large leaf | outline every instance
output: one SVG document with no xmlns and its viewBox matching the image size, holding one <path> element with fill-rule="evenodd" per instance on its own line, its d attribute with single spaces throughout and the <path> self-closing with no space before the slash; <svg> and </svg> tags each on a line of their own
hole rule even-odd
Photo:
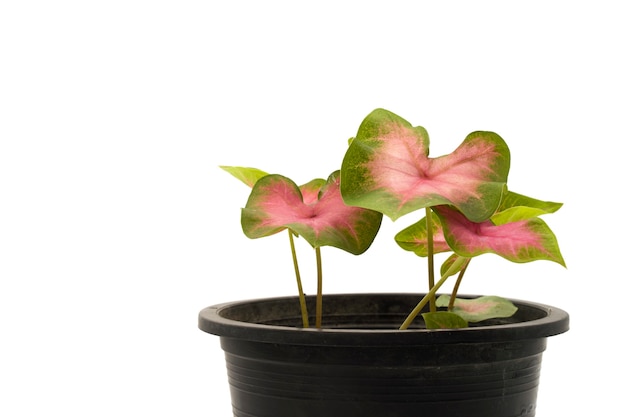
<svg viewBox="0 0 626 417">
<path fill-rule="evenodd" d="M 257 180 L 269 174 L 265 172 L 256 168 L 233 166 L 219 166 L 224 170 L 232 175 L 250 187 L 253 187 Z"/>
<path fill-rule="evenodd" d="M 446 241 L 452 250 L 460 256 L 473 257 L 485 253 L 495 253 L 511 261 L 520 263 L 538 260 L 550 260 L 566 266 L 559 249 L 556 237 L 544 221 L 538 218 L 534 218 L 497 225 L 489 220 L 477 223 L 472 222 L 461 213 L 450 206 L 439 206 L 433 208 L 441 223 Z"/>
<path fill-rule="evenodd" d="M 504 140 L 492 132 L 472 132 L 452 154 L 429 159 L 429 136 L 423 127 L 414 127 L 404 119 L 384 109 L 376 109 L 365 118 L 345 154 L 341 169 L 342 181 L 341 190 L 347 204 L 361 206 L 382 212 L 394 220 L 417 209 L 443 204 L 450 204 L 459 208 L 466 216 L 474 221 L 483 221 L 494 213 L 500 203 L 507 178 L 510 164 L 510 152 Z"/>
<path fill-rule="evenodd" d="M 309 196 L 317 194 L 316 200 L 304 199 L 302 190 L 291 180 L 283 176 L 274 174 L 260 178 L 253 187 L 246 206 L 242 211 L 242 225 L 245 235 L 253 239 L 271 235 L 288 228 L 308 241 L 313 247 L 332 246 L 357 254 L 363 253 L 370 246 L 380 227 L 382 214 L 372 210 L 348 206 L 343 201 L 339 190 L 340 182 L 339 171 L 331 175 L 316 194 L 315 189 L 320 183 L 318 179 L 302 187 Z"/>
<path fill-rule="evenodd" d="M 453 308 L 449 311 L 456 314 L 469 322 L 478 322 L 489 319 L 496 318 L 504 318 L 512 316 L 517 311 L 517 307 L 509 300 L 495 296 L 485 296 L 472 299 L 464 299 L 456 298 Z M 441 295 L 436 302 L 437 307 L 445 307 L 449 305 L 450 296 L 446 295 Z"/>
</svg>

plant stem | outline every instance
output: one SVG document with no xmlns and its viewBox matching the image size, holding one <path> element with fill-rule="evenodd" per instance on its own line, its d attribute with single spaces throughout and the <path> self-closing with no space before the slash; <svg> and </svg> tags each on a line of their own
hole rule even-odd
<svg viewBox="0 0 626 417">
<path fill-rule="evenodd" d="M 435 284 L 434 271 L 434 249 L 432 217 L 432 213 L 430 208 L 426 206 L 425 212 L 427 235 L 428 264 L 428 287 L 431 291 Z M 431 312 L 436 312 L 436 306 L 434 298 L 429 303 Z"/>
<path fill-rule="evenodd" d="M 449 302 L 448 306 L 448 310 L 453 310 L 451 309 L 455 306 L 454 305 L 460 284 L 470 262 L 471 258 L 468 258 L 466 265 L 462 268 L 456 281 L 452 293 L 451 293 Z"/>
<path fill-rule="evenodd" d="M 303 291 L 302 283 L 298 264 L 293 237 L 293 233 L 289 228 L 288 233 L 289 239 L 292 256 L 298 289 L 299 299 L 303 325 L 304 329 L 309 327 L 308 315 L 304 292 Z"/>
<path fill-rule="evenodd" d="M 321 251 L 319 247 L 314 248 L 316 252 L 317 272 L 317 283 L 316 306 L 316 328 L 321 328 L 322 318 L 322 272 Z"/>
<path fill-rule="evenodd" d="M 446 272 L 433 287 L 421 300 L 411 312 L 407 317 L 399 329 L 405 331 L 417 316 L 423 309 L 428 302 L 434 301 L 434 297 L 436 292 L 451 275 Z M 465 262 L 465 258 L 459 257 L 448 270 L 453 270 L 459 265 L 464 262 Z"/>
</svg>

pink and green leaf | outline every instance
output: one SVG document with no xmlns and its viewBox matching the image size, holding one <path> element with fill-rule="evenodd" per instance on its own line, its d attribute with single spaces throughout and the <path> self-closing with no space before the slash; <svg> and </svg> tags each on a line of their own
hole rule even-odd
<svg viewBox="0 0 626 417">
<path fill-rule="evenodd" d="M 459 316 L 468 322 L 478 322 L 489 319 L 496 318 L 506 318 L 515 314 L 517 308 L 510 300 L 495 296 L 484 296 L 473 299 L 464 299 L 456 298 L 454 305 L 450 312 Z M 448 306 L 450 299 L 450 295 L 441 295 L 436 301 L 437 307 L 444 307 Z"/>
<path fill-rule="evenodd" d="M 259 179 L 253 187 L 246 206 L 242 211 L 242 226 L 245 234 L 250 238 L 258 238 L 274 234 L 288 228 L 308 241 L 313 247 L 332 246 L 342 249 L 354 254 L 360 254 L 367 250 L 373 241 L 379 229 L 382 219 L 382 214 L 375 211 L 357 207 L 348 206 L 343 202 L 339 188 L 341 183 L 338 170 L 319 188 L 320 180 L 315 180 L 300 188 L 292 180 L 280 175 L 268 175 Z M 311 199 L 311 195 L 317 195 L 316 199 Z"/>
<path fill-rule="evenodd" d="M 308 205 L 313 204 L 318 200 L 320 192 L 323 188 L 326 185 L 327 181 L 322 179 L 315 179 L 299 187 L 303 198 L 303 202 Z"/>
<path fill-rule="evenodd" d="M 543 220 L 537 217 L 498 225 L 489 220 L 477 223 L 470 221 L 460 212 L 449 206 L 439 206 L 433 208 L 442 225 L 444 235 L 449 246 L 456 254 L 466 257 L 473 257 L 485 253 L 492 253 L 497 254 L 511 261 L 520 263 L 538 260 L 550 260 L 565 266 L 555 235 Z"/>
<path fill-rule="evenodd" d="M 377 109 L 365 118 L 344 157 L 342 165 L 342 193 L 347 204 L 360 206 L 382 212 L 394 220 L 417 209 L 444 204 L 454 205 L 473 221 L 484 221 L 495 212 L 501 200 L 508 174 L 510 163 L 510 154 L 507 144 L 494 132 L 472 132 L 455 151 L 448 155 L 435 158 L 429 158 L 429 136 L 423 127 L 413 127 L 409 122 L 386 110 Z"/>
<path fill-rule="evenodd" d="M 542 201 L 511 192 L 507 192 L 504 197 L 497 212 L 490 219 L 494 226 L 503 226 L 504 224 L 530 220 L 540 215 L 555 212 L 561 207 L 561 203 Z M 408 251 L 412 251 L 418 255 L 424 257 L 428 255 L 427 244 L 426 218 L 422 218 L 421 220 L 398 233 L 395 238 L 399 246 Z M 445 239 L 440 219 L 436 214 L 432 216 L 433 230 L 434 254 L 452 250 Z M 466 229 L 476 230 L 482 226 L 466 220 Z M 549 242 L 555 241 L 549 245 L 556 246 L 557 253 L 556 239 L 548 228 L 547 233 Z M 434 212 L 438 212 L 435 207 Z"/>
<path fill-rule="evenodd" d="M 257 180 L 269 174 L 261 170 L 255 168 L 234 166 L 219 166 L 224 170 L 232 175 L 250 187 L 253 187 Z"/>
</svg>

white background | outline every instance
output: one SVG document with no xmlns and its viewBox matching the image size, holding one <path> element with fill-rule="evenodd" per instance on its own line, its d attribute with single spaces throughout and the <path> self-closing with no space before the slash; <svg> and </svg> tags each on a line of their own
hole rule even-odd
<svg viewBox="0 0 626 417">
<path fill-rule="evenodd" d="M 622 332 L 623 244 L 623 147 L 626 87 L 623 42 L 626 32 L 618 2 L 594 1 L 461 2 L 373 1 L 114 1 L 5 1 L 0 11 L 0 416 L 229 416 L 230 409 L 223 359 L 217 338 L 196 329 L 197 312 L 206 306 L 225 301 L 295 293 L 286 234 L 253 241 L 244 237 L 238 222 L 249 189 L 218 168 L 219 164 L 251 166 L 287 175 L 300 184 L 338 169 L 348 139 L 371 110 L 381 106 L 429 130 L 432 157 L 449 153 L 473 130 L 494 130 L 506 139 L 512 151 L 510 189 L 539 198 L 566 203 L 559 212 L 545 218 L 559 238 L 568 269 L 543 261 L 519 266 L 489 255 L 475 261 L 462 290 L 539 301 L 566 309 L 571 314 L 571 331 L 549 340 L 542 373 L 538 416 L 613 415 L 621 408 L 621 392 L 611 378 L 624 372 L 623 355 L 616 337 Z M 391 238 L 416 215 L 393 223 L 387 220 L 371 250 L 358 258 L 331 248 L 323 250 L 326 292 L 423 291 L 425 261 L 397 248 Z M 314 292 L 313 253 L 298 241 L 306 291 Z"/>
</svg>

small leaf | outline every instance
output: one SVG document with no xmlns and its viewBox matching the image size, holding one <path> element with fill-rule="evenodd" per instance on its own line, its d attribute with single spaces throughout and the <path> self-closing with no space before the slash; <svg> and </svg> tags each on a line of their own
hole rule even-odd
<svg viewBox="0 0 626 417">
<path fill-rule="evenodd" d="M 555 212 L 561 208 L 563 204 L 539 200 L 508 191 L 504 196 L 497 213 L 493 215 L 490 219 L 494 224 L 499 225 L 528 219 L 542 215 Z"/>
<path fill-rule="evenodd" d="M 484 296 L 473 299 L 464 299 L 456 298 L 454 306 L 451 311 L 469 322 L 478 322 L 489 319 L 496 318 L 506 318 L 512 316 L 517 311 L 517 307 L 509 300 L 495 296 Z M 441 295 L 435 302 L 438 307 L 448 306 L 451 297 L 447 295 Z"/>
<path fill-rule="evenodd" d="M 371 210 L 345 205 L 339 191 L 340 181 L 339 172 L 335 171 L 324 183 L 317 193 L 313 193 L 321 182 L 317 180 L 304 185 L 305 194 L 310 193 L 305 203 L 302 190 L 290 179 L 276 174 L 268 175 L 258 180 L 252 190 L 245 208 L 242 211 L 241 223 L 245 234 L 250 238 L 258 238 L 271 235 L 288 228 L 309 242 L 313 247 L 332 246 L 357 254 L 365 252 L 373 241 L 379 229 L 382 219 L 382 214 Z M 314 201 L 309 201 L 311 195 L 318 195 Z"/>
<path fill-rule="evenodd" d="M 443 311 L 438 311 L 436 312 L 422 313 L 427 329 L 451 329 L 464 328 L 468 327 L 468 322 L 464 318 L 457 314 L 451 312 Z"/>
<path fill-rule="evenodd" d="M 553 213 L 559 210 L 564 205 L 561 203 L 539 200 L 510 191 L 507 191 L 503 197 L 499 210 L 507 209 L 512 207 L 521 206 L 529 207 L 538 209 L 545 213 Z"/>
<path fill-rule="evenodd" d="M 250 187 L 253 187 L 256 182 L 259 179 L 269 174 L 259 169 L 254 168 L 233 166 L 221 166 L 219 167 L 232 175 Z"/>
<path fill-rule="evenodd" d="M 315 179 L 299 187 L 303 197 L 303 202 L 306 204 L 314 204 L 318 200 L 320 191 L 326 185 L 326 181 L 322 179 Z"/>
<path fill-rule="evenodd" d="M 458 265 L 453 269 L 450 269 L 455 265 L 456 261 L 459 257 L 457 254 L 452 254 L 443 262 L 440 268 L 440 272 L 441 276 L 452 276 L 458 273 L 467 266 L 471 258 L 466 258 L 464 262 Z"/>
<path fill-rule="evenodd" d="M 402 248 L 408 251 L 412 251 L 419 256 L 423 257 L 428 256 L 426 219 L 424 218 L 418 222 L 404 229 L 395 235 L 395 242 Z M 446 252 L 451 250 L 444 238 L 443 230 L 441 224 L 436 215 L 432 215 L 433 239 L 433 245 L 434 253 Z"/>
<path fill-rule="evenodd" d="M 475 132 L 468 135 L 461 145 L 451 154 L 429 159 L 429 136 L 423 127 L 414 127 L 404 119 L 384 109 L 376 109 L 365 118 L 344 157 L 341 169 L 342 175 L 342 194 L 347 204 L 368 208 L 382 212 L 393 220 L 415 210 L 442 204 L 454 205 L 473 221 L 483 221 L 490 217 L 496 210 L 502 198 L 510 164 L 510 151 L 502 138 L 493 132 Z"/>
</svg>

